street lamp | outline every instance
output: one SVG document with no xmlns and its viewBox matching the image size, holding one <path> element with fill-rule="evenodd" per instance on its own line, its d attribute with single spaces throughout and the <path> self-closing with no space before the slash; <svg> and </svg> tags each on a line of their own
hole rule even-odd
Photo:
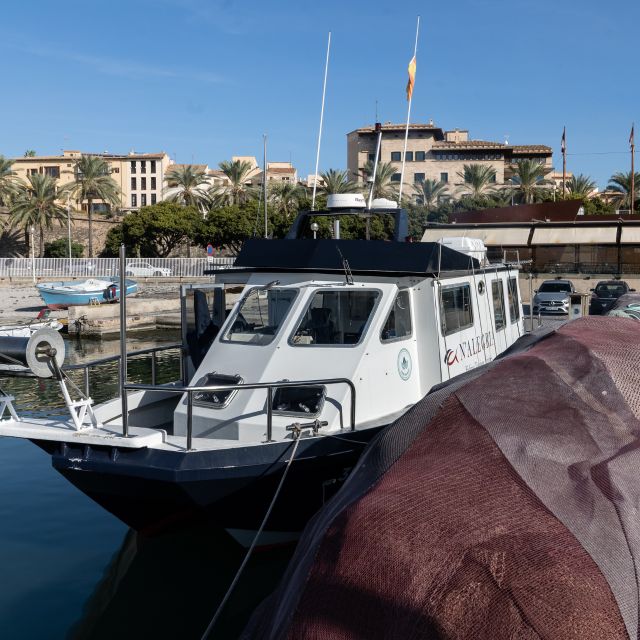
<svg viewBox="0 0 640 640">
<path fill-rule="evenodd" d="M 67 201 L 66 205 L 67 211 L 68 243 L 69 265 L 69 273 L 71 273 L 72 261 L 72 252 L 71 229 L 71 225 L 70 212 L 71 208 L 70 201 L 70 194 L 67 194 Z"/>
<path fill-rule="evenodd" d="M 313 238 L 314 240 L 317 239 L 317 232 L 319 229 L 319 225 L 315 222 L 313 222 L 310 226 L 310 227 L 313 232 Z"/>
</svg>

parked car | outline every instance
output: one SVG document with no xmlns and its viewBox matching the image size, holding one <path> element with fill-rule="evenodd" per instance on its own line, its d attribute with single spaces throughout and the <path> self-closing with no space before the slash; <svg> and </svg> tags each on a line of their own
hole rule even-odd
<svg viewBox="0 0 640 640">
<path fill-rule="evenodd" d="M 629 287 L 627 282 L 620 280 L 599 281 L 594 289 L 590 289 L 593 293 L 590 303 L 590 309 L 589 313 L 592 315 L 603 315 L 610 311 L 619 297 L 636 290 Z"/>
<path fill-rule="evenodd" d="M 541 313 L 560 314 L 569 314 L 570 295 L 576 291 L 573 283 L 569 280 L 556 279 L 544 281 L 536 291 L 536 294 L 533 299 L 533 314 Z"/>
<path fill-rule="evenodd" d="M 155 266 L 148 262 L 137 260 L 127 264 L 126 269 L 126 275 L 129 276 L 148 277 L 153 276 L 163 277 L 170 276 L 172 272 L 170 268 Z"/>
</svg>

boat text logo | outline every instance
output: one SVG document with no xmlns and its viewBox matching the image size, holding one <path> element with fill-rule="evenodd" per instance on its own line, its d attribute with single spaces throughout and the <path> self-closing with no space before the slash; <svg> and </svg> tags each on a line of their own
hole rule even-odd
<svg viewBox="0 0 640 640">
<path fill-rule="evenodd" d="M 411 374 L 412 368 L 412 364 L 411 357 L 408 351 L 404 348 L 399 351 L 397 362 L 399 376 L 404 380 L 408 380 Z"/>
<path fill-rule="evenodd" d="M 448 366 L 463 362 L 467 358 L 477 355 L 488 348 L 494 346 L 493 335 L 490 331 L 460 343 L 455 347 L 447 350 L 444 357 L 444 363 Z"/>
</svg>

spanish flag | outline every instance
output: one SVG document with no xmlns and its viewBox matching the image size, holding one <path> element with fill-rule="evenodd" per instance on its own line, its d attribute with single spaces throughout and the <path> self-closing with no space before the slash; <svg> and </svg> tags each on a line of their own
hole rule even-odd
<svg viewBox="0 0 640 640">
<path fill-rule="evenodd" d="M 409 77 L 406 89 L 407 96 L 407 100 L 410 101 L 411 99 L 415 82 L 416 66 L 416 59 L 415 54 L 408 66 L 408 73 Z"/>
</svg>

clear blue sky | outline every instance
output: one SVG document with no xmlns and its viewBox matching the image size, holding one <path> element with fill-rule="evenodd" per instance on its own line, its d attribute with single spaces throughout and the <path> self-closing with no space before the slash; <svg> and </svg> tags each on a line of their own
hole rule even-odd
<svg viewBox="0 0 640 640">
<path fill-rule="evenodd" d="M 522 144 L 541 143 L 554 147 L 554 166 L 561 170 L 560 139 L 563 125 L 567 125 L 569 170 L 593 176 L 602 187 L 613 172 L 629 169 L 628 138 L 632 120 L 640 124 L 640 86 L 636 73 L 640 6 L 637 0 L 460 0 L 456 2 L 375 2 L 326 0 L 322 2 L 203 0 L 119 0 L 52 3 L 36 0 L 26 3 L 3 3 L 0 25 L 2 72 L 0 108 L 0 155 L 20 155 L 31 147 L 39 153 L 58 153 L 62 148 L 116 152 L 165 150 L 179 162 L 207 163 L 212 167 L 236 154 L 262 156 L 262 133 L 267 133 L 270 160 L 293 161 L 302 177 L 313 171 L 327 33 L 332 30 L 332 48 L 320 169 L 346 168 L 346 132 L 374 121 L 376 100 L 381 121 L 403 122 L 406 117 L 406 66 L 412 54 L 417 13 L 422 15 L 412 121 L 433 121 L 443 128 L 468 128 L 473 138 Z"/>
</svg>

